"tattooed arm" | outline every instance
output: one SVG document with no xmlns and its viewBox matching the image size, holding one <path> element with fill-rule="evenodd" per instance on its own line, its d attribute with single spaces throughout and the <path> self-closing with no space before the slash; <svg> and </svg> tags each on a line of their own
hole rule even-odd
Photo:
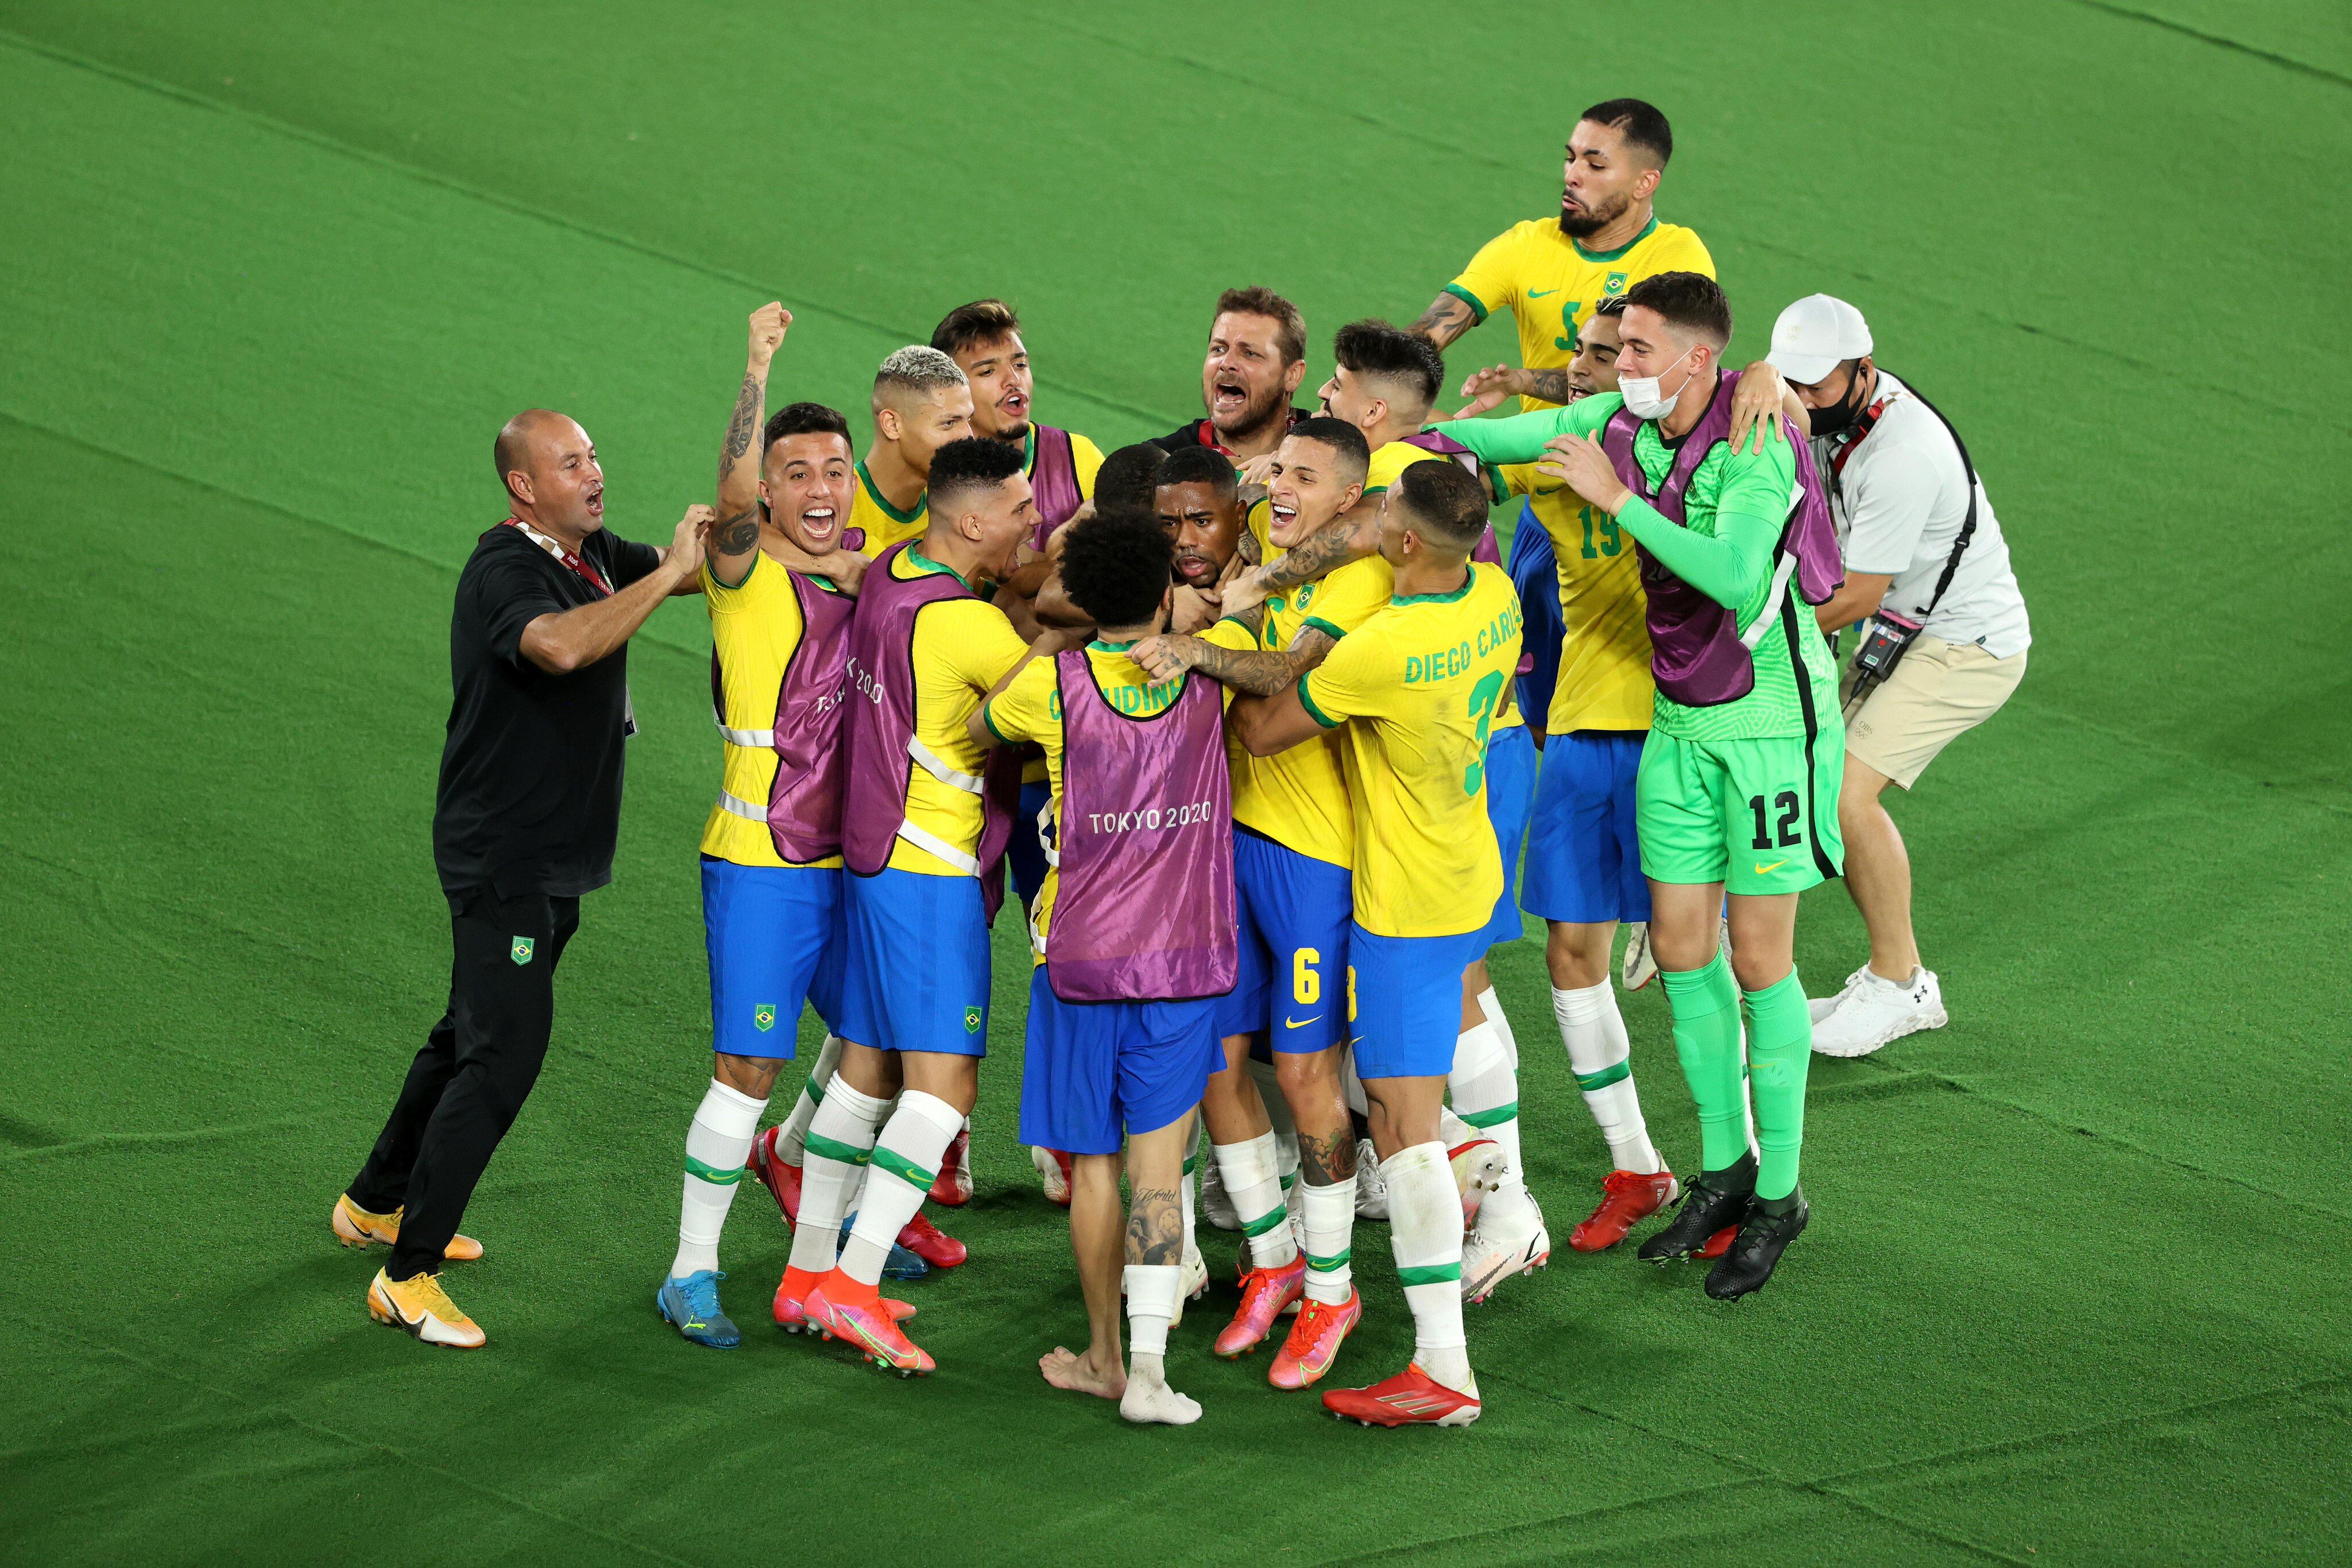
<svg viewBox="0 0 2352 1568">
<path fill-rule="evenodd" d="M 1198 637 L 1160 636 L 1140 641 L 1129 655 L 1160 681 L 1172 680 L 1187 670 L 1195 670 L 1244 695 L 1267 696 L 1294 685 L 1302 675 L 1320 664 L 1335 641 L 1318 628 L 1303 629 L 1287 650 L 1235 651 Z M 1262 606 L 1235 618 L 1255 628 L 1262 625 L 1264 611 Z"/>
<path fill-rule="evenodd" d="M 793 319 L 780 303 L 771 302 L 752 313 L 749 325 L 750 346 L 747 366 L 723 441 L 717 482 L 717 517 L 705 544 L 712 578 L 722 585 L 740 585 L 749 575 L 760 538 L 758 484 L 761 455 L 754 451 L 764 417 L 764 399 L 770 364 Z"/>
<path fill-rule="evenodd" d="M 1451 292 L 1442 292 L 1409 329 L 1425 338 L 1442 350 L 1477 323 L 1478 318 L 1468 303 Z"/>
</svg>

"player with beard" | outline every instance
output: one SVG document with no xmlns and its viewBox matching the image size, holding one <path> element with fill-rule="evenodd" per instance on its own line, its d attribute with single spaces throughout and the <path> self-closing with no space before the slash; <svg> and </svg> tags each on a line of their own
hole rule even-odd
<svg viewBox="0 0 2352 1568">
<path fill-rule="evenodd" d="M 1194 444 L 1222 451 L 1238 465 L 1275 452 L 1289 427 L 1309 414 L 1289 402 L 1304 381 L 1304 318 L 1293 303 L 1267 287 L 1228 288 L 1217 301 L 1202 375 L 1202 397 L 1208 417 L 1181 425 L 1155 443 L 1170 453 Z"/>
<path fill-rule="evenodd" d="M 701 837 L 701 873 L 710 982 L 715 1072 L 688 1132 L 678 1249 L 656 1302 L 689 1343 L 731 1349 L 741 1337 L 719 1303 L 717 1242 L 779 1069 L 793 1055 L 795 1026 L 804 998 L 830 1027 L 839 1015 L 841 862 L 839 849 L 841 701 L 852 600 L 830 579 L 793 569 L 794 560 L 824 565 L 838 552 L 853 499 L 855 455 L 845 418 L 822 404 L 789 404 L 766 422 L 756 462 L 731 423 L 719 466 L 721 493 L 740 492 L 744 471 L 756 471 L 757 507 L 725 516 L 708 537 L 702 582 L 713 630 L 713 707 L 725 747 L 721 788 Z M 791 316 L 772 303 L 751 318 L 752 354 L 760 386 Z M 801 1305 L 778 1293 L 777 1321 L 796 1325 Z"/>
</svg>

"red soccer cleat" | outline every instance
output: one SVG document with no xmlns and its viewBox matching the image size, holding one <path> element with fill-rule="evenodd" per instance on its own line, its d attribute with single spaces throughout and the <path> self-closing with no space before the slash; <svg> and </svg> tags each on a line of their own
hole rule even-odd
<svg viewBox="0 0 2352 1568">
<path fill-rule="evenodd" d="M 1678 1196 L 1678 1184 L 1670 1171 L 1650 1175 L 1614 1169 L 1604 1180 L 1604 1197 L 1591 1214 L 1571 1230 L 1568 1244 L 1575 1250 L 1591 1253 L 1601 1251 L 1622 1241 L 1634 1225 L 1660 1210 Z"/>
<path fill-rule="evenodd" d="M 1365 1388 L 1328 1390 L 1322 1396 L 1323 1405 L 1339 1418 L 1391 1427 L 1412 1424 L 1454 1427 L 1466 1426 L 1476 1419 L 1482 1407 L 1475 1390 L 1465 1394 L 1434 1382 L 1417 1364 L 1409 1365 L 1402 1373 Z"/>
<path fill-rule="evenodd" d="M 1737 1225 L 1724 1228 L 1713 1235 L 1696 1256 L 1705 1259 L 1718 1259 L 1727 1252 L 1738 1231 Z"/>
<path fill-rule="evenodd" d="M 919 1257 L 929 1266 L 943 1269 L 951 1268 L 965 1262 L 969 1254 L 966 1245 L 940 1231 L 919 1211 L 898 1235 L 897 1243 Z"/>
<path fill-rule="evenodd" d="M 802 1167 L 783 1161 L 777 1147 L 782 1130 L 780 1124 L 761 1130 L 753 1142 L 750 1167 L 770 1192 L 790 1228 L 796 1226 L 801 1198 Z"/>
<path fill-rule="evenodd" d="M 970 1132 L 968 1126 L 960 1130 L 944 1153 L 938 1174 L 929 1190 L 929 1197 L 931 1202 L 950 1207 L 963 1207 L 973 1196 L 973 1183 L 970 1169 Z"/>
<path fill-rule="evenodd" d="M 806 1296 L 824 1277 L 813 1273 L 788 1269 L 772 1300 L 772 1313 L 777 1324 L 788 1333 L 812 1332 L 818 1327 L 810 1322 L 805 1306 Z M 893 1322 L 903 1322 L 917 1314 L 917 1309 L 912 1304 L 885 1297 L 877 1297 L 879 1306 L 887 1313 Z"/>
<path fill-rule="evenodd" d="M 1285 1307 L 1302 1300 L 1306 1265 L 1303 1255 L 1279 1269 L 1246 1269 L 1241 1275 L 1242 1302 L 1231 1322 L 1219 1334 L 1213 1348 L 1218 1356 L 1232 1360 L 1253 1351 L 1266 1338 L 1274 1322 Z"/>
<path fill-rule="evenodd" d="M 807 1321 L 825 1339 L 838 1339 L 852 1344 L 877 1366 L 898 1372 L 903 1376 L 921 1375 L 935 1370 L 935 1361 L 899 1329 L 895 1316 L 879 1298 L 863 1302 L 834 1303 L 827 1299 L 823 1281 L 803 1300 Z M 827 1281 L 841 1278 L 836 1270 Z"/>
<path fill-rule="evenodd" d="M 1269 1383 L 1276 1388 L 1301 1390 L 1318 1381 L 1329 1369 L 1347 1336 L 1362 1318 L 1361 1295 L 1352 1291 L 1347 1301 L 1333 1305 L 1308 1299 L 1305 1301 L 1269 1370 Z"/>
</svg>

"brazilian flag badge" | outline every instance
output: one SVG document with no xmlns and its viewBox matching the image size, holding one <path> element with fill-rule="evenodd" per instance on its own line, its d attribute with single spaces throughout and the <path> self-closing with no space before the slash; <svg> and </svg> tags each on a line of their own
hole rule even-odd
<svg viewBox="0 0 2352 1568">
<path fill-rule="evenodd" d="M 1627 284 L 1629 275 L 1625 272 L 1618 271 L 1608 274 L 1604 286 L 1604 294 L 1612 297 L 1622 293 Z"/>
<path fill-rule="evenodd" d="M 964 1024 L 968 1033 L 978 1033 L 982 1026 L 982 1013 L 979 1006 L 969 1006 L 964 1012 Z"/>
<path fill-rule="evenodd" d="M 518 936 L 513 938 L 510 952 L 511 960 L 517 967 L 526 966 L 531 961 L 535 944 L 533 937 Z"/>
<path fill-rule="evenodd" d="M 776 1011 L 774 1004 L 757 1004 L 753 1010 L 753 1021 L 756 1029 L 761 1032 L 771 1031 L 775 1022 Z"/>
</svg>

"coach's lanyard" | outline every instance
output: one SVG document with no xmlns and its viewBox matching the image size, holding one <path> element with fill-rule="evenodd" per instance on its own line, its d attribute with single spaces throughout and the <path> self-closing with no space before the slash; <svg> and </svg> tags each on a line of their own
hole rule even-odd
<svg viewBox="0 0 2352 1568">
<path fill-rule="evenodd" d="M 1833 477 L 1842 478 L 1843 468 L 1862 442 L 1875 426 L 1883 413 L 1895 399 L 1891 397 L 1882 397 L 1869 405 L 1857 419 L 1849 438 L 1832 457 Z"/>
<path fill-rule="evenodd" d="M 614 591 L 608 581 L 591 565 L 559 541 L 536 529 L 518 517 L 511 516 L 504 520 L 504 525 L 515 528 L 538 547 L 581 577 L 605 596 L 610 596 Z"/>
</svg>

